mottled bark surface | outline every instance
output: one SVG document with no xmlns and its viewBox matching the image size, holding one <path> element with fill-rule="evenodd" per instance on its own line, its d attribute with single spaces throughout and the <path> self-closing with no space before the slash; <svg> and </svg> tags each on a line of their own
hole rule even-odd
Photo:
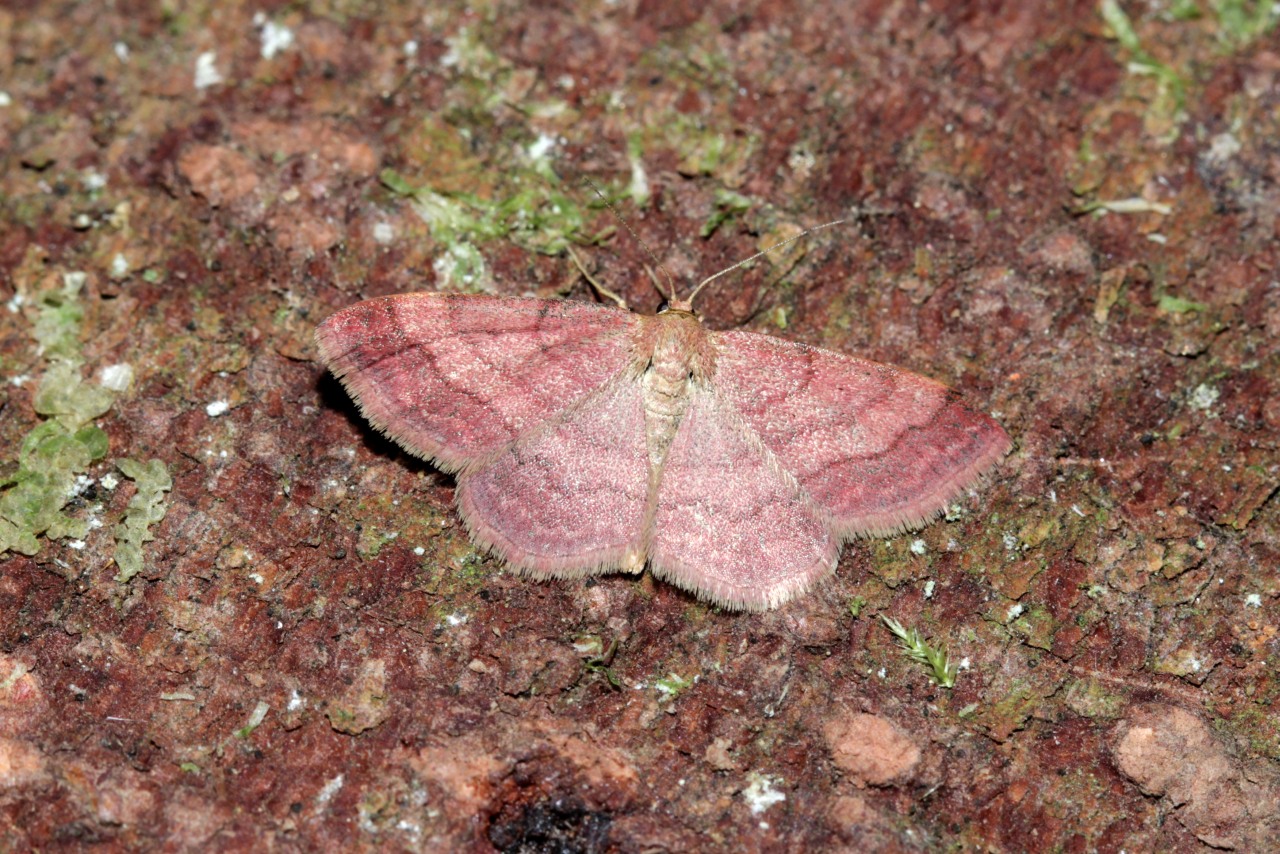
<svg viewBox="0 0 1280 854">
<path fill-rule="evenodd" d="M 0 848 L 615 851 L 718 849 L 1254 850 L 1276 837 L 1280 773 L 1280 574 L 1280 286 L 1278 278 L 1280 55 L 1270 3 L 632 3 L 589 4 L 7 4 L 0 21 L 0 537 L 11 548 L 0 557 Z M 592 298 L 563 246 L 640 311 L 658 306 L 645 252 L 599 205 L 584 176 L 598 185 L 677 280 L 689 284 L 809 225 L 849 219 L 709 287 L 697 305 L 711 328 L 755 330 L 905 367 L 948 384 L 1003 423 L 1017 444 L 990 483 L 919 534 L 849 546 L 830 582 L 765 615 L 722 612 L 648 576 L 536 583 L 507 574 L 469 541 L 453 508 L 454 480 L 381 440 L 314 360 L 315 323 L 361 297 L 431 289 Z M 960 665 L 953 689 L 940 688 L 880 622 L 893 618 Z"/>
</svg>

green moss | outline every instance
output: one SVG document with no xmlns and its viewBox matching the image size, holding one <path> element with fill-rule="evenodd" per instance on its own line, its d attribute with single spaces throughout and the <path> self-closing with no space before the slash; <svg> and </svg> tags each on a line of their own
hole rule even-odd
<svg viewBox="0 0 1280 854">
<path fill-rule="evenodd" d="M 459 28 L 455 34 L 445 39 L 448 51 L 442 59 L 442 65 L 456 68 L 461 74 L 482 81 L 493 81 L 495 77 L 509 71 L 509 64 L 490 49 L 472 27 L 464 26 Z"/>
<path fill-rule="evenodd" d="M 1217 18 L 1219 38 L 1231 48 L 1241 48 L 1272 31 L 1280 18 L 1280 10 L 1272 0 L 1210 0 L 1209 4 Z"/>
<path fill-rule="evenodd" d="M 1159 85 L 1156 101 L 1152 106 L 1156 113 L 1177 120 L 1183 115 L 1186 101 L 1186 86 L 1182 76 L 1171 67 L 1159 61 L 1144 48 L 1131 21 L 1117 0 L 1102 0 L 1099 7 L 1101 16 L 1115 38 L 1129 55 L 1127 68 L 1131 74 L 1151 76 L 1157 80 Z"/>
<path fill-rule="evenodd" d="M 1060 511 L 1044 517 L 1029 519 L 1018 534 L 1019 541 L 1028 548 L 1034 548 L 1058 536 L 1062 527 L 1062 515 Z"/>
<path fill-rule="evenodd" d="M 1144 54 L 1140 40 L 1128 16 L 1116 0 L 1102 0 L 1099 9 L 1102 17 L 1121 46 L 1133 53 Z"/>
<path fill-rule="evenodd" d="M 583 210 L 566 195 L 544 188 L 523 191 L 494 207 L 495 217 L 508 226 L 507 237 L 517 244 L 529 250 L 550 255 L 561 253 L 568 244 L 572 236 L 580 232 L 584 225 Z"/>
<path fill-rule="evenodd" d="M 416 190 L 406 179 L 393 169 L 386 168 L 382 170 L 379 176 L 380 181 L 386 189 L 397 195 L 407 197 L 413 197 Z"/>
<path fill-rule="evenodd" d="M 410 200 L 430 230 L 431 236 L 445 247 L 445 254 L 436 265 L 445 280 L 465 288 L 483 287 L 487 278 L 486 266 L 477 244 L 504 238 L 528 250 L 550 255 L 561 253 L 584 227 L 583 209 L 565 194 L 555 191 L 538 175 L 515 176 L 512 183 L 529 185 L 498 202 L 467 193 L 442 193 L 430 187 L 415 187 L 401 175 L 389 169 L 381 173 L 380 180 L 387 189 Z"/>
<path fill-rule="evenodd" d="M 675 112 L 660 130 L 660 139 L 675 147 L 679 158 L 678 171 L 687 176 L 700 175 L 714 177 L 731 184 L 738 183 L 733 178 L 741 173 L 761 143 L 755 134 L 735 135 L 729 129 L 707 125 L 703 116 Z M 660 140 L 654 140 L 654 149 Z"/>
<path fill-rule="evenodd" d="M 164 493 L 172 489 L 172 478 L 167 468 L 161 460 L 153 459 L 145 464 L 131 459 L 121 459 L 116 465 L 124 475 L 135 482 L 137 491 L 130 501 L 124 518 L 114 529 L 116 544 L 114 559 L 120 570 L 115 580 L 126 583 L 143 568 L 142 545 L 155 539 L 149 528 L 163 519 L 167 511 Z"/>
<path fill-rule="evenodd" d="M 929 644 L 915 628 L 907 629 L 899 622 L 882 614 L 881 619 L 886 628 L 896 637 L 904 655 L 910 659 L 928 668 L 930 678 L 938 686 L 949 689 L 954 687 L 958 673 L 956 665 L 950 661 L 946 648 L 942 646 Z"/>
<path fill-rule="evenodd" d="M 266 702 L 259 701 L 252 712 L 245 726 L 235 731 L 234 735 L 241 739 L 245 739 L 249 738 L 265 719 L 270 707 Z"/>
<path fill-rule="evenodd" d="M 710 237 L 720 226 L 730 219 L 749 210 L 753 204 L 752 200 L 746 196 L 728 189 L 720 188 L 715 191 L 715 208 L 700 230 L 700 236 L 704 238 Z"/>
<path fill-rule="evenodd" d="M 481 552 L 473 550 L 463 555 L 457 564 L 458 570 L 455 577 L 473 586 L 487 581 L 492 574 L 493 567 Z"/>
<path fill-rule="evenodd" d="M 654 681 L 655 688 L 664 695 L 664 699 L 668 701 L 674 701 L 685 691 L 694 685 L 695 679 L 683 677 L 675 672 L 669 672 L 667 676 Z"/>
<path fill-rule="evenodd" d="M 1206 304 L 1188 299 L 1167 294 L 1162 294 L 1159 298 L 1157 305 L 1159 311 L 1176 314 L 1182 314 L 1194 312 L 1204 312 L 1209 308 Z"/>
<path fill-rule="evenodd" d="M 1152 671 L 1159 674 L 1190 678 L 1204 678 L 1217 662 L 1208 654 L 1193 648 L 1182 647 L 1167 654 L 1153 659 L 1149 665 Z"/>
<path fill-rule="evenodd" d="M 1012 685 L 1007 694 L 989 707 L 983 721 L 993 732 L 1001 732 L 1012 733 L 1023 727 L 1036 707 L 1044 698 L 1030 686 Z"/>
</svg>

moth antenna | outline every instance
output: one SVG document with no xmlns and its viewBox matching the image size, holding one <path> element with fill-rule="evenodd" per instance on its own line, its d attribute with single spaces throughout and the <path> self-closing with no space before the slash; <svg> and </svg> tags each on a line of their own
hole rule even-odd
<svg viewBox="0 0 1280 854">
<path fill-rule="evenodd" d="M 841 219 L 806 229 L 799 234 L 775 244 L 714 274 L 700 282 L 694 289 L 686 301 L 691 304 L 699 292 L 712 281 L 749 263 L 758 258 L 818 231 L 844 223 L 847 220 Z"/>
<path fill-rule="evenodd" d="M 595 290 L 599 294 L 612 300 L 623 309 L 629 309 L 628 305 L 622 297 L 604 286 L 595 279 L 587 270 L 571 247 L 565 246 L 567 253 L 581 274 Z"/>
<path fill-rule="evenodd" d="M 630 234 L 636 242 L 650 258 L 666 278 L 668 289 L 665 293 L 655 278 L 654 282 L 655 287 L 667 302 L 674 301 L 674 283 L 673 278 L 654 253 L 616 209 L 597 185 L 588 178 L 582 178 L 600 198 L 617 220 Z"/>
</svg>

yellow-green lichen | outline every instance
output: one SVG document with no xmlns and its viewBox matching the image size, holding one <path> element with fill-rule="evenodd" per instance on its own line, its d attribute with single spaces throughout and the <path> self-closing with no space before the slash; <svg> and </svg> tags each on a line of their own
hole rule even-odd
<svg viewBox="0 0 1280 854">
<path fill-rule="evenodd" d="M 1122 691 L 1113 690 L 1099 678 L 1079 678 L 1069 682 L 1066 689 L 1065 702 L 1068 708 L 1083 717 L 1113 719 L 1120 716 L 1129 700 L 1128 696 Z"/>
<path fill-rule="evenodd" d="M 88 468 L 106 456 L 110 446 L 107 434 L 92 422 L 110 410 L 116 396 L 111 389 L 83 381 L 80 336 L 84 313 L 79 296 L 87 277 L 81 272 L 69 272 L 62 276 L 62 286 L 38 294 L 33 301 L 38 310 L 31 333 L 48 365 L 32 400 L 32 408 L 44 419 L 29 431 L 19 446 L 16 471 L 0 481 L 0 554 L 10 550 L 29 555 L 39 552 L 40 539 L 84 538 L 90 532 L 90 521 L 63 513 L 65 506 L 89 484 Z M 146 464 L 125 459 L 118 464 L 123 474 L 137 482 L 138 492 L 128 506 L 125 518 L 115 528 L 118 580 L 126 581 L 141 569 L 141 545 L 153 538 L 147 528 L 165 516 L 163 493 L 173 486 L 165 465 L 156 459 Z"/>
<path fill-rule="evenodd" d="M 383 547 L 388 543 L 395 541 L 399 536 L 399 532 L 383 530 L 366 524 L 360 530 L 358 539 L 355 547 L 358 555 L 364 560 L 371 560 L 377 557 Z"/>
<path fill-rule="evenodd" d="M 109 444 L 106 434 L 91 422 L 109 409 L 114 395 L 108 390 L 82 381 L 79 334 L 83 311 L 77 298 L 86 278 L 83 273 L 67 273 L 60 288 L 44 292 L 35 299 L 39 310 L 32 333 L 50 364 L 33 398 L 33 409 L 46 418 L 29 432 L 20 444 L 16 471 L 0 480 L 0 554 L 11 550 L 31 556 L 39 550 L 38 538 L 83 538 L 89 530 L 88 522 L 62 513 L 64 507 L 80 490 L 80 478 L 90 465 L 106 455 Z"/>
<path fill-rule="evenodd" d="M 107 436 L 99 428 L 89 425 L 74 432 L 68 431 L 56 421 L 46 421 L 33 429 L 22 442 L 17 471 L 0 483 L 0 553 L 10 550 L 32 556 L 39 551 L 38 535 L 50 538 L 82 538 L 88 533 L 88 522 L 63 514 L 62 509 L 77 492 L 77 478 L 93 462 L 105 456 L 108 448 Z"/>
<path fill-rule="evenodd" d="M 1035 604 L 1022 610 L 1018 617 L 1009 623 L 1009 628 L 1029 646 L 1048 651 L 1052 646 L 1053 637 L 1059 626 L 1047 608 L 1041 604 Z"/>
<path fill-rule="evenodd" d="M 142 544 L 155 539 L 149 528 L 163 519 L 167 511 L 163 493 L 172 489 L 172 477 L 162 461 L 153 459 L 145 463 L 123 458 L 116 465 L 124 475 L 135 482 L 137 490 L 129 502 L 125 517 L 114 529 L 116 544 L 114 559 L 120 570 L 115 580 L 126 583 L 142 569 Z"/>
<path fill-rule="evenodd" d="M 63 275 L 63 286 L 59 289 L 51 289 L 42 293 L 36 298 L 39 311 L 32 334 L 40 346 L 41 354 L 51 360 L 58 358 L 79 361 L 81 353 L 79 338 L 80 327 L 83 317 L 83 310 L 79 301 L 79 293 L 87 278 L 84 272 L 70 272 Z"/>
</svg>

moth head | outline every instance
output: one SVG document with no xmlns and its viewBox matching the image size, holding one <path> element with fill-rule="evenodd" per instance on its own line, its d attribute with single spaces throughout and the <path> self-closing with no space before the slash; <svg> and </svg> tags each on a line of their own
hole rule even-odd
<svg viewBox="0 0 1280 854">
<path fill-rule="evenodd" d="M 654 268 L 644 267 L 655 288 L 663 298 L 657 314 L 676 312 L 698 317 L 693 308 L 693 302 L 702 289 L 711 282 L 767 254 L 790 244 L 820 230 L 842 224 L 845 220 L 837 220 L 806 229 L 788 239 L 778 242 L 704 279 L 683 300 L 677 296 L 673 278 L 657 256 L 613 206 L 602 190 L 589 180 L 584 180 L 596 193 L 654 264 Z M 570 248 L 569 254 L 582 273 L 598 292 L 612 299 L 625 309 L 627 304 L 620 297 L 604 288 L 591 277 Z M 654 269 L 662 274 L 666 281 L 665 288 Z"/>
<path fill-rule="evenodd" d="M 676 298 L 672 298 L 663 301 L 658 310 L 658 314 L 682 314 L 687 315 L 696 319 L 698 315 L 693 309 L 691 299 L 684 300 Z"/>
</svg>

